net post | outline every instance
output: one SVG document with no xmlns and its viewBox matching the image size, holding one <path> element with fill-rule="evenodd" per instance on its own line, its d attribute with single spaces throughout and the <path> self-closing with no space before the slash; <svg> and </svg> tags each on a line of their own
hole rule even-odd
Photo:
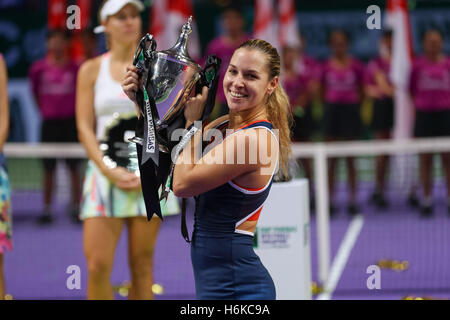
<svg viewBox="0 0 450 320">
<path fill-rule="evenodd" d="M 317 232 L 318 254 L 318 265 L 319 269 L 318 274 L 320 284 L 325 284 L 328 278 L 330 263 L 330 239 L 329 216 L 328 180 L 327 157 L 325 146 L 323 143 L 318 143 L 315 148 L 314 157 L 314 167 L 316 200 L 317 216 L 316 224 Z"/>
</svg>

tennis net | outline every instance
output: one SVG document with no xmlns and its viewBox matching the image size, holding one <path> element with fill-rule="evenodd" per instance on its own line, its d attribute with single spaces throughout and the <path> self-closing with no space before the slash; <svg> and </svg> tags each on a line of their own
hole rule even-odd
<svg viewBox="0 0 450 320">
<path fill-rule="evenodd" d="M 426 218 L 421 214 L 419 209 L 409 197 L 411 191 L 416 191 L 417 198 L 422 199 L 422 191 L 419 175 L 419 155 L 426 153 L 450 152 L 450 140 L 444 138 L 391 141 L 368 141 L 329 143 L 293 144 L 294 157 L 314 159 L 314 172 L 311 193 L 315 195 L 315 212 L 312 216 L 312 261 L 313 281 L 323 285 L 324 292 L 316 297 L 320 299 L 377 299 L 395 299 L 413 296 L 445 298 L 450 298 L 450 276 L 447 271 L 450 267 L 450 247 L 449 242 L 450 215 L 448 211 L 447 187 L 442 163 L 439 156 L 434 155 L 432 168 L 433 182 L 434 214 Z M 327 160 L 332 157 L 354 157 L 357 175 L 357 201 L 360 214 L 353 216 L 346 212 L 349 190 L 345 163 L 341 160 L 338 166 L 335 195 L 331 197 L 328 191 Z M 371 200 L 376 178 L 375 167 L 375 158 L 383 155 L 389 155 L 390 159 L 385 185 L 383 190 L 389 205 L 381 208 L 376 206 Z M 374 266 L 379 268 L 378 286 L 371 283 L 375 278 Z M 331 200 L 337 209 L 335 214 L 330 218 L 329 208 Z"/>
</svg>

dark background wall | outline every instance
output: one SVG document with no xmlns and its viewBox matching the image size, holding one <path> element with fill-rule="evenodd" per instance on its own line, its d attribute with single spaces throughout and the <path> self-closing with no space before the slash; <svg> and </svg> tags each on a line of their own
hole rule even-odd
<svg viewBox="0 0 450 320">
<path fill-rule="evenodd" d="M 304 34 L 308 44 L 307 52 L 320 58 L 324 58 L 327 54 L 326 36 L 331 29 L 338 27 L 347 29 L 351 34 L 353 42 L 352 51 L 363 60 L 367 60 L 376 53 L 376 44 L 379 32 L 366 29 L 365 22 L 367 18 L 366 9 L 369 5 L 379 5 L 383 11 L 385 7 L 385 1 L 373 0 L 320 0 L 314 1 L 298 0 L 296 4 L 300 29 Z M 9 76 L 13 78 L 26 76 L 31 63 L 45 54 L 45 37 L 47 18 L 47 0 L 0 0 L 0 51 L 5 55 L 8 66 Z M 420 37 L 424 30 L 431 27 L 437 27 L 442 30 L 445 37 L 446 51 L 450 53 L 450 1 L 446 0 L 422 1 L 408 1 L 410 9 L 415 51 L 420 53 Z M 208 42 L 220 32 L 220 13 L 223 6 L 232 1 L 226 0 L 193 0 L 194 13 L 198 23 L 202 50 L 204 50 Z M 254 10 L 254 0 L 240 1 L 247 24 L 247 31 L 252 32 Z M 97 25 L 97 10 L 102 0 L 92 0 L 94 6 L 92 17 L 93 25 Z M 143 12 L 144 32 L 148 31 L 149 15 L 150 9 Z M 152 1 L 144 0 L 148 9 Z M 102 39 L 100 39 L 100 48 L 104 47 Z M 69 4 L 76 1 L 70 0 Z"/>
</svg>

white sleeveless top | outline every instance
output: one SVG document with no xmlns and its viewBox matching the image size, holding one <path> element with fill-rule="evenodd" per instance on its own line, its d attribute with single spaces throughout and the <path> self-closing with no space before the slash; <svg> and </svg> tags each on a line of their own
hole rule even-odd
<svg viewBox="0 0 450 320">
<path fill-rule="evenodd" d="M 134 104 L 124 93 L 120 83 L 113 79 L 110 72 L 110 53 L 108 52 L 102 56 L 100 69 L 95 83 L 94 92 L 95 92 L 94 105 L 96 117 L 96 135 L 99 140 L 103 139 L 106 127 L 113 119 L 113 115 L 116 113 L 123 114 L 127 114 L 131 113 L 136 114 Z"/>
</svg>

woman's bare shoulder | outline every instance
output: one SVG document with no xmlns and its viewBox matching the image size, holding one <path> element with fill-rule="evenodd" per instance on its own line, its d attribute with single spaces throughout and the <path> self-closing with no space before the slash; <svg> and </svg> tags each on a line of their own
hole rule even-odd
<svg viewBox="0 0 450 320">
<path fill-rule="evenodd" d="M 93 81 L 97 78 L 101 63 L 102 57 L 103 56 L 100 56 L 93 58 L 86 61 L 80 66 L 79 75 L 83 80 L 88 81 Z"/>
<path fill-rule="evenodd" d="M 212 121 L 204 127 L 204 131 L 208 130 L 209 129 L 214 128 L 224 121 L 229 120 L 229 115 L 227 114 L 225 115 L 220 117 Z"/>
</svg>

